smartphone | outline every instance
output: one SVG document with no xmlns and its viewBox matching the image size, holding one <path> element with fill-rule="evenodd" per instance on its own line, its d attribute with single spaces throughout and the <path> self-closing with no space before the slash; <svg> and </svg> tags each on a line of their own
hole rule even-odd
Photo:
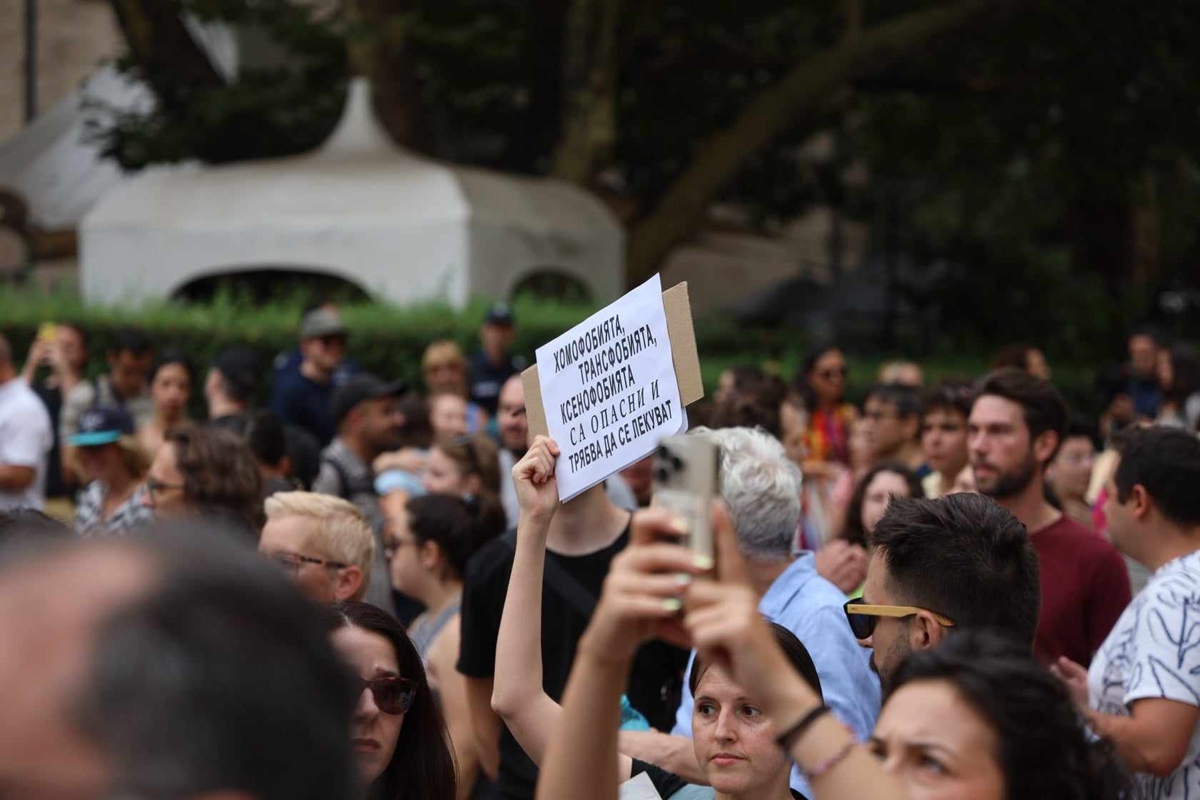
<svg viewBox="0 0 1200 800">
<path fill-rule="evenodd" d="M 719 493 L 719 447 L 706 437 L 694 435 L 676 435 L 663 439 L 656 452 L 653 474 L 653 506 L 672 510 L 682 518 L 688 529 L 685 542 L 696 554 L 716 559 L 711 513 L 712 503 Z"/>
<path fill-rule="evenodd" d="M 54 343 L 56 336 L 56 324 L 52 322 L 45 322 L 40 325 L 37 337 L 38 339 L 46 341 L 48 343 Z"/>
</svg>

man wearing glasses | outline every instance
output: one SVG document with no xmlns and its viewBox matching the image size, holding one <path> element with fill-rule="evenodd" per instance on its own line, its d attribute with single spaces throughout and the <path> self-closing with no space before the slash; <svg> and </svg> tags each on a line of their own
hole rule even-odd
<svg viewBox="0 0 1200 800">
<path fill-rule="evenodd" d="M 258 549 L 261 554 L 282 567 L 306 596 L 320 604 L 348 600 L 362 601 L 370 581 L 375 551 L 374 536 L 364 515 L 349 501 L 326 495 L 298 491 L 278 493 L 265 500 L 266 519 Z"/>
<path fill-rule="evenodd" d="M 872 535 L 873 549 L 862 599 L 850 600 L 844 608 L 849 625 L 862 646 L 872 649 L 870 666 L 879 676 L 886 696 L 896 669 L 911 652 L 935 648 L 956 629 L 987 627 L 1032 647 L 1037 626 L 1040 593 L 1037 556 L 1024 527 L 1010 512 L 979 495 L 957 494 L 938 500 L 894 498 Z"/>
<path fill-rule="evenodd" d="M 870 450 L 870 456 L 874 464 L 896 461 L 904 464 L 916 472 L 919 478 L 924 478 L 930 471 L 926 464 L 920 441 L 921 417 L 920 399 L 917 390 L 911 386 L 900 384 L 879 384 L 870 390 L 865 401 L 863 414 L 859 423 L 863 428 Z"/>
</svg>

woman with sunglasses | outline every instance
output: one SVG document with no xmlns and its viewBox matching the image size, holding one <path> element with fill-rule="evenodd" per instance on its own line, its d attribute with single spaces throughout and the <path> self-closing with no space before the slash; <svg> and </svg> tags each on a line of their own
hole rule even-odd
<svg viewBox="0 0 1200 800">
<path fill-rule="evenodd" d="M 667 543 L 680 535 L 673 517 L 657 511 L 641 512 L 634 521 L 633 544 L 622 557 L 626 566 L 637 565 L 637 580 L 621 580 L 620 606 L 637 610 L 643 621 L 625 635 L 633 642 L 656 634 L 694 643 L 700 660 L 724 671 L 776 724 L 776 751 L 791 757 L 808 779 L 816 800 L 1114 800 L 1122 796 L 1124 782 L 1105 745 L 1091 744 L 1065 690 L 1021 647 L 986 632 L 959 632 L 936 650 L 913 654 L 902 667 L 869 743 L 861 743 L 823 704 L 819 695 L 796 673 L 758 608 L 728 514 L 716 507 L 717 581 L 707 577 L 690 549 Z M 589 765 L 616 755 L 616 738 L 606 733 L 616 713 L 606 693 L 623 681 L 621 634 L 603 599 L 584 640 L 564 698 L 563 719 L 548 746 L 536 797 L 540 800 L 570 796 L 575 800 L 610 800 L 617 797 L 617 782 L 602 770 L 591 771 L 587 782 L 577 779 Z M 671 588 L 666 579 L 682 573 L 691 576 L 687 589 Z"/>
<path fill-rule="evenodd" d="M 400 491 L 381 497 L 380 506 L 385 516 L 384 551 L 394 588 L 421 603 L 425 609 L 409 626 L 408 633 L 427 670 L 430 687 L 437 697 L 446 721 L 457 769 L 457 782 L 467 797 L 478 776 L 479 760 L 467 698 L 466 678 L 456 670 L 461 638 L 461 612 L 463 581 L 468 560 L 480 545 L 476 516 L 479 507 L 456 496 L 434 494 L 410 499 Z"/>
<path fill-rule="evenodd" d="M 442 717 L 426 679 L 420 657 L 398 622 L 385 612 L 362 602 L 346 601 L 334 605 L 331 636 L 334 647 L 360 678 L 362 690 L 355 708 L 351 734 L 363 784 L 367 787 L 367 796 L 384 800 L 456 800 L 455 769 Z"/>
<path fill-rule="evenodd" d="M 850 433 L 857 416 L 854 407 L 844 402 L 847 372 L 846 358 L 840 348 L 833 345 L 826 345 L 811 351 L 804 361 L 797 383 L 809 413 L 809 458 L 818 461 L 833 461 L 845 465 L 849 465 L 849 445 Z"/>
</svg>

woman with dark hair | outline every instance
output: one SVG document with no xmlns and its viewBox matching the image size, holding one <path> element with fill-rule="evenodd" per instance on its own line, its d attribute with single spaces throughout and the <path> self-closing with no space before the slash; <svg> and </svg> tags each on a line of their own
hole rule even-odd
<svg viewBox="0 0 1200 800">
<path fill-rule="evenodd" d="M 183 516 L 190 515 L 218 517 L 241 527 L 257 542 L 263 521 L 262 479 L 249 447 L 241 438 L 226 430 L 192 427 L 168 431 L 164 443 L 155 456 L 148 474 L 146 503 L 159 516 Z"/>
<path fill-rule="evenodd" d="M 864 744 L 829 711 L 816 691 L 797 673 L 766 620 L 760 614 L 729 515 L 719 507 L 714 509 L 718 577 L 715 581 L 689 548 L 664 543 L 679 535 L 674 517 L 661 511 L 641 512 L 635 519 L 632 539 L 652 546 L 629 546 L 622 567 L 638 564 L 638 580 L 617 579 L 612 594 L 624 594 L 618 607 L 640 609 L 641 625 L 623 624 L 602 602 L 585 637 L 564 698 L 563 719 L 547 749 L 538 788 L 538 799 L 611 800 L 617 797 L 617 784 L 601 770 L 590 771 L 588 782 L 578 780 L 588 764 L 615 756 L 615 738 L 606 733 L 614 713 L 610 699 L 596 687 L 620 686 L 625 674 L 621 658 L 640 638 L 654 635 L 685 639 L 759 704 L 760 712 L 779 723 L 776 751 L 792 758 L 818 800 L 1111 800 L 1123 797 L 1126 781 L 1104 744 L 1092 744 L 1065 688 L 1035 662 L 1028 649 L 985 632 L 962 631 L 951 635 L 938 649 L 913 655 L 899 670 L 896 688 L 888 698 L 869 744 Z M 685 588 L 670 589 L 667 579 L 682 572 L 692 577 Z"/>
<path fill-rule="evenodd" d="M 894 689 L 880 716 L 870 746 L 886 767 L 902 777 L 912 798 L 932 797 L 930 766 L 935 766 L 941 784 L 966 783 L 956 774 L 971 770 L 980 776 L 979 786 L 1000 784 L 1001 792 L 985 796 L 1007 799 L 1101 800 L 1120 797 L 1128 779 L 1115 764 L 1110 746 L 1090 742 L 1065 687 L 1031 657 L 1027 649 L 997 634 L 983 631 L 967 631 L 951 636 L 937 649 L 913 653 L 899 668 Z M 911 740 L 920 738 L 922 744 L 914 747 Z"/>
<path fill-rule="evenodd" d="M 1200 427 L 1200 355 L 1192 348 L 1185 345 L 1159 349 L 1157 366 L 1158 380 L 1163 398 L 1156 424 L 1184 428 L 1195 433 Z"/>
<path fill-rule="evenodd" d="M 467 562 L 480 544 L 477 518 L 478 505 L 453 495 L 432 494 L 410 499 L 398 492 L 384 496 L 379 503 L 385 517 L 384 550 L 394 588 L 421 603 L 426 609 L 408 628 L 408 633 L 427 670 L 430 685 L 440 701 L 454 752 L 458 785 L 468 790 L 474 785 L 478 772 L 479 760 L 467 698 L 466 680 L 456 669 L 461 639 L 461 607 L 463 583 Z"/>
<path fill-rule="evenodd" d="M 173 429 L 190 424 L 187 414 L 187 407 L 195 375 L 192 363 L 182 351 L 174 348 L 167 348 L 160 353 L 150 373 L 150 394 L 153 407 L 153 418 L 140 427 L 137 434 L 139 442 L 145 451 L 153 456 L 163 444 L 166 434 Z"/>
<path fill-rule="evenodd" d="M 454 494 L 475 502 L 479 507 L 478 522 L 480 534 L 485 542 L 499 535 L 507 528 L 507 518 L 499 497 L 500 483 L 498 448 L 494 441 L 484 433 L 449 438 L 439 438 L 430 450 L 425 462 L 425 471 L 422 481 L 424 490 L 429 493 Z"/>
<path fill-rule="evenodd" d="M 909 468 L 899 462 L 889 462 L 877 465 L 868 471 L 858 483 L 848 505 L 842 538 L 852 543 L 864 547 L 869 546 L 870 535 L 882 517 L 892 497 L 921 498 L 925 496 L 921 482 Z"/>
<path fill-rule="evenodd" d="M 1000 349 L 994 357 L 991 365 L 991 369 L 1014 368 L 1019 369 L 1039 378 L 1051 379 L 1052 373 L 1044 354 L 1040 349 L 1023 343 L 1008 345 Z"/>
<path fill-rule="evenodd" d="M 346 600 L 332 606 L 334 614 L 331 636 L 334 647 L 356 672 L 361 682 L 361 691 L 354 715 L 352 735 L 363 784 L 367 787 L 367 797 L 382 800 L 456 800 L 455 769 L 442 716 L 428 683 L 420 657 L 400 625 L 392 616 L 367 603 Z"/>
<path fill-rule="evenodd" d="M 854 407 L 844 402 L 847 373 L 846 359 L 841 349 L 834 345 L 825 345 L 812 350 L 804 360 L 797 382 L 809 413 L 809 437 L 808 448 L 809 458 L 816 461 L 833 461 L 845 465 L 849 465 L 849 437 L 857 415 Z"/>
</svg>

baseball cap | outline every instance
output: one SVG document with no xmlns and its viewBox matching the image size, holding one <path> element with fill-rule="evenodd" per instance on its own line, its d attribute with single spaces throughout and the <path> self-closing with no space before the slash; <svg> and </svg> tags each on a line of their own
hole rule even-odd
<svg viewBox="0 0 1200 800">
<path fill-rule="evenodd" d="M 489 309 L 485 319 L 486 324 L 493 325 L 512 326 L 514 323 L 514 318 L 510 306 L 505 303 L 495 303 Z"/>
<path fill-rule="evenodd" d="M 258 359 L 252 351 L 245 347 L 235 346 L 221 351 L 210 363 L 210 367 L 219 371 L 234 397 L 240 400 L 248 400 L 253 394 L 258 374 Z"/>
<path fill-rule="evenodd" d="M 397 380 L 389 383 L 369 373 L 361 373 L 352 377 L 342 386 L 335 391 L 332 400 L 332 409 L 335 420 L 338 424 L 358 405 L 367 400 L 398 396 L 404 394 L 408 389 L 407 381 Z"/>
<path fill-rule="evenodd" d="M 124 409 L 113 407 L 98 407 L 86 410 L 80 417 L 79 432 L 68 439 L 68 445 L 79 447 L 99 446 L 116 442 L 123 436 L 130 436 L 134 434 L 134 424 L 130 415 Z"/>
<path fill-rule="evenodd" d="M 339 313 L 333 310 L 325 308 L 318 308 L 309 312 L 303 317 L 299 332 L 300 340 L 335 335 L 346 335 L 348 331 Z"/>
</svg>

